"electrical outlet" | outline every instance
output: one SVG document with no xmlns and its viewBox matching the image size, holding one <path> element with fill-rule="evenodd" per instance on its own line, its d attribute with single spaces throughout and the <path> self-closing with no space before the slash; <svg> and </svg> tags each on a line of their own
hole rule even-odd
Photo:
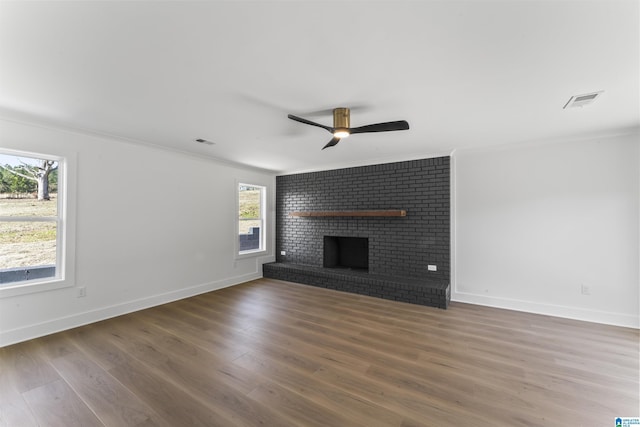
<svg viewBox="0 0 640 427">
<path fill-rule="evenodd" d="M 286 255 L 286 251 L 282 250 L 280 253 L 281 256 L 285 256 Z"/>
<path fill-rule="evenodd" d="M 86 287 L 78 287 L 77 290 L 77 297 L 79 298 L 86 297 Z"/>
<path fill-rule="evenodd" d="M 584 295 L 591 295 L 589 287 L 583 284 L 581 286 L 581 294 Z"/>
<path fill-rule="evenodd" d="M 437 271 L 437 266 L 435 265 L 428 265 L 428 271 Z"/>
</svg>

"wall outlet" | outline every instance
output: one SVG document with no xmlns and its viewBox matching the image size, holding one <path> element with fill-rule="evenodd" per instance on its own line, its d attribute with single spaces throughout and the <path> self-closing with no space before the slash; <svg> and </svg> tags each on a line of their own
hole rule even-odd
<svg viewBox="0 0 640 427">
<path fill-rule="evenodd" d="M 86 287 L 78 287 L 77 290 L 77 297 L 79 298 L 86 297 Z"/>
<path fill-rule="evenodd" d="M 428 271 L 437 271 L 437 266 L 435 265 L 428 265 Z"/>
<path fill-rule="evenodd" d="M 286 251 L 282 250 L 280 253 L 281 256 L 285 256 L 286 255 Z"/>
<path fill-rule="evenodd" d="M 581 286 L 581 294 L 584 295 L 591 295 L 589 287 L 583 284 Z"/>
</svg>

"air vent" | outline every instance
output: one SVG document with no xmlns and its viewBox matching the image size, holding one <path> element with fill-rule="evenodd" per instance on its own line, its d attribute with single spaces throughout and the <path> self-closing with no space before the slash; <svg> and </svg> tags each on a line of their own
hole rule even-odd
<svg viewBox="0 0 640 427">
<path fill-rule="evenodd" d="M 214 142 L 199 138 L 200 139 L 196 139 L 195 141 L 201 144 L 208 145 L 214 145 Z"/>
<path fill-rule="evenodd" d="M 570 98 L 563 108 L 564 109 L 578 107 L 582 107 L 589 104 L 593 103 L 604 91 L 600 91 L 596 92 L 579 95 L 575 95 Z"/>
</svg>

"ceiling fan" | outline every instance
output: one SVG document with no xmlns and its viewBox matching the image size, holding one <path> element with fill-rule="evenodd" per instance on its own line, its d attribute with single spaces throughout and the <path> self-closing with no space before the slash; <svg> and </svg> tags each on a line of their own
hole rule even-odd
<svg viewBox="0 0 640 427">
<path fill-rule="evenodd" d="M 322 149 L 335 146 L 340 140 L 345 138 L 352 134 L 406 130 L 410 128 L 408 122 L 403 120 L 399 121 L 388 122 L 373 124 L 352 128 L 350 126 L 350 112 L 349 108 L 335 108 L 333 111 L 333 127 L 327 126 L 299 117 L 289 114 L 288 118 L 302 123 L 322 128 L 333 134 L 333 137 Z"/>
</svg>

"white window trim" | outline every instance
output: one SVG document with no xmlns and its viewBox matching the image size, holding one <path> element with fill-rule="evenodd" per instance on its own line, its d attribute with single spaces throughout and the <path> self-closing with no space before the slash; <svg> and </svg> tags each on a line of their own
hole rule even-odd
<svg viewBox="0 0 640 427">
<path fill-rule="evenodd" d="M 236 180 L 235 187 L 235 198 L 236 202 L 235 221 L 235 236 L 234 247 L 235 259 L 239 259 L 250 258 L 264 255 L 267 251 L 267 218 L 266 218 L 268 194 L 268 187 L 265 185 L 250 183 L 247 181 L 242 181 Z M 260 249 L 240 252 L 239 245 L 239 227 L 240 223 L 239 218 L 239 189 L 240 185 L 244 185 L 254 187 L 258 187 L 262 189 L 261 198 L 261 218 L 262 222 L 261 231 L 261 237 L 260 241 L 261 245 Z"/>
<path fill-rule="evenodd" d="M 58 211 L 57 227 L 56 276 L 54 277 L 9 283 L 0 285 L 0 298 L 4 298 L 71 287 L 75 285 L 75 278 L 76 206 L 76 183 L 77 157 L 76 153 L 69 153 L 63 156 L 11 150 L 2 148 L 1 153 L 23 157 L 40 158 L 58 161 L 58 188 L 64 191 L 58 191 L 57 207 Z M 11 220 L 17 220 L 14 216 Z"/>
</svg>

